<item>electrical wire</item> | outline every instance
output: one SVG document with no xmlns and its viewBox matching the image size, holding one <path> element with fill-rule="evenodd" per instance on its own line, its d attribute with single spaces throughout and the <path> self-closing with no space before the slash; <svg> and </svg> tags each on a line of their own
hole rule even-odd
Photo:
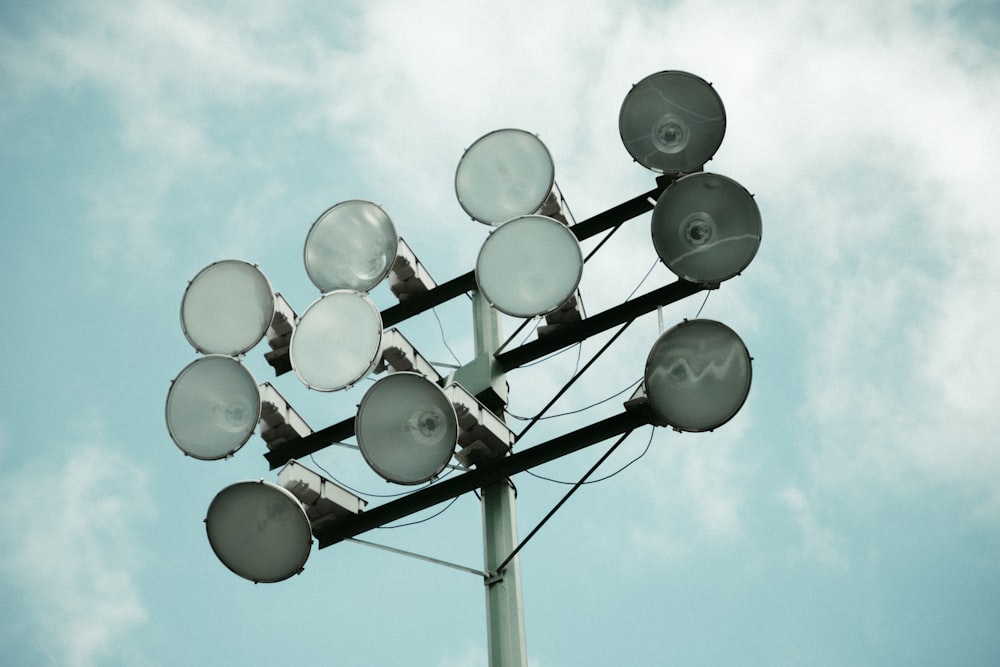
<svg viewBox="0 0 1000 667">
<path fill-rule="evenodd" d="M 705 297 L 695 316 L 696 320 L 700 316 L 704 308 L 711 293 L 711 290 L 706 290 Z"/>
<path fill-rule="evenodd" d="M 569 411 L 552 415 L 547 415 L 540 418 L 540 420 L 553 419 L 578 414 L 614 399 L 629 391 L 642 382 L 642 377 L 621 390 L 608 397 L 584 407 Z M 509 410 L 505 410 L 506 414 L 512 418 L 521 421 L 528 421 L 533 418 L 513 414 Z"/>
<path fill-rule="evenodd" d="M 330 480 L 334 482 L 355 494 L 360 496 L 382 498 L 394 498 L 406 495 L 412 491 L 407 491 L 391 494 L 381 494 L 364 492 L 352 487 L 334 476 L 328 469 L 323 466 L 315 459 L 314 455 L 310 454 L 310 459 L 313 464 L 327 476 Z"/>
<path fill-rule="evenodd" d="M 458 363 L 460 367 L 462 363 L 449 345 L 446 338 L 443 324 L 437 312 L 436 308 L 431 308 L 432 311 L 438 324 L 441 335 L 442 342 L 457 364 Z"/>
<path fill-rule="evenodd" d="M 644 276 L 626 298 L 625 301 L 627 301 L 633 297 L 634 295 L 645 282 L 649 277 L 659 262 L 658 258 L 653 263 L 648 270 Z"/>
<path fill-rule="evenodd" d="M 605 481 L 619 474 L 645 456 L 649 451 L 655 432 L 656 427 L 651 425 L 649 438 L 643 451 L 627 463 L 614 472 L 599 478 L 582 482 L 584 484 L 593 484 Z M 576 484 L 573 482 L 559 480 L 541 475 L 530 470 L 525 470 L 528 474 L 539 479 L 553 483 L 564 485 L 569 485 Z"/>
<path fill-rule="evenodd" d="M 424 523 L 438 517 L 453 506 L 460 496 L 454 496 L 446 506 L 434 514 L 425 518 L 409 522 L 399 524 L 378 526 L 379 529 L 394 529 L 416 525 Z"/>
</svg>

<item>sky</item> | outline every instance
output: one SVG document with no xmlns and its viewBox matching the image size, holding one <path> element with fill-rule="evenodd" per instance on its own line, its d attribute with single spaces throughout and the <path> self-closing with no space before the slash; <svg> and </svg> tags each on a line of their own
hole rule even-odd
<svg viewBox="0 0 1000 667">
<path fill-rule="evenodd" d="M 531 667 L 618 665 L 996 665 L 1000 660 L 1000 314 L 1000 130 L 1000 5 L 987 1 L 776 2 L 553 1 L 200 2 L 143 0 L 106 3 L 0 2 L 0 147 L 5 381 L 0 412 L 0 644 L 7 663 L 28 666 L 316 664 L 462 667 L 487 664 L 483 580 L 472 574 L 353 543 L 313 549 L 303 573 L 281 583 L 256 585 L 227 571 L 209 547 L 202 520 L 215 493 L 238 480 L 275 480 L 256 435 L 230 460 L 205 462 L 183 456 L 166 431 L 163 405 L 172 379 L 197 356 L 180 329 L 179 308 L 187 283 L 207 264 L 230 257 L 256 263 L 299 315 L 320 295 L 303 271 L 302 246 L 310 225 L 328 206 L 352 198 L 379 203 L 438 283 L 470 271 L 489 229 L 466 216 L 454 197 L 454 171 L 465 147 L 493 129 L 513 127 L 539 134 L 554 158 L 557 182 L 578 221 L 653 188 L 655 175 L 632 161 L 617 135 L 618 110 L 629 87 L 653 72 L 683 69 L 712 82 L 727 108 L 726 138 L 706 170 L 734 178 L 754 194 L 764 220 L 761 250 L 740 277 L 662 310 L 663 327 L 699 315 L 724 322 L 742 336 L 754 358 L 751 394 L 737 417 L 711 434 L 638 429 L 556 514 L 520 552 L 527 650 Z M 637 321 L 525 438 L 530 446 L 620 411 L 662 326 L 653 312 Z M 674 280 L 652 251 L 648 214 L 628 223 L 586 266 L 580 288 L 589 314 Z M 469 567 L 483 567 L 480 500 L 468 494 L 362 538 Z M 515 477 L 519 532 L 529 533 L 606 449 L 608 441 Z M 517 432 L 607 339 L 609 333 L 509 376 L 511 427 Z M 473 359 L 471 307 L 462 296 L 399 325 L 425 357 L 439 364 Z M 260 345 L 243 359 L 258 382 L 272 381 L 314 429 L 351 417 L 371 378 L 342 393 L 310 392 L 291 373 L 275 378 Z M 384 483 L 350 448 L 330 447 L 301 462 L 355 489 L 374 506 L 412 488 Z M 370 296 L 381 309 L 395 302 L 382 284 Z M 505 317 L 506 336 L 521 323 Z"/>
</svg>

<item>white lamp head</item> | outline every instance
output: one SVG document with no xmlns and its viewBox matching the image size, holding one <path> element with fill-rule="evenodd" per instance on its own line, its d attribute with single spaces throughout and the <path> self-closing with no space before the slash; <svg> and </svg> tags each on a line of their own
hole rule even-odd
<svg viewBox="0 0 1000 667">
<path fill-rule="evenodd" d="M 372 371 L 379 359 L 382 331 L 381 315 L 372 302 L 362 293 L 350 290 L 336 290 L 323 295 L 305 310 L 292 334 L 289 349 L 291 365 L 302 382 L 310 388 L 322 391 L 335 391 L 349 387 Z"/>
<path fill-rule="evenodd" d="M 489 303 L 502 312 L 517 317 L 532 317 L 552 312 L 573 296 L 582 277 L 583 259 L 579 244 L 574 234 L 564 225 L 554 219 L 538 215 L 528 215 L 509 220 L 493 231 L 483 244 L 477 259 L 475 272 L 478 288 Z"/>
<path fill-rule="evenodd" d="M 720 322 L 704 319 L 687 320 L 664 332 L 656 341 L 648 356 L 645 369 L 645 391 L 654 414 L 663 422 L 681 431 L 699 432 L 713 430 L 730 420 L 744 404 L 749 391 L 751 379 L 751 359 L 743 342 L 733 330 Z"/>
<path fill-rule="evenodd" d="M 739 274 L 754 258 L 761 240 L 761 216 L 755 200 L 745 188 L 735 181 L 724 176 L 702 172 L 682 177 L 670 185 L 661 195 L 654 208 L 651 225 L 653 243 L 659 257 L 668 268 L 680 277 L 693 282 L 718 283 Z"/>
<path fill-rule="evenodd" d="M 635 85 L 625 97 L 619 115 L 620 134 L 625 147 L 634 159 L 650 170 L 667 174 L 679 174 L 698 169 L 713 156 L 720 146 L 725 133 L 726 123 L 725 111 L 721 99 L 711 85 L 699 77 L 682 71 L 663 71 L 648 76 Z"/>
<path fill-rule="evenodd" d="M 388 481 L 408 485 L 419 484 L 433 479 L 444 469 L 454 452 L 458 437 L 457 417 L 454 407 L 441 388 L 431 381 L 416 373 L 400 372 L 390 374 L 376 382 L 364 395 L 357 413 L 355 430 L 359 447 L 366 461 L 375 472 Z"/>
<path fill-rule="evenodd" d="M 239 260 L 223 260 L 212 264 L 200 271 L 187 286 L 181 305 L 181 324 L 185 337 L 198 352 L 206 354 L 216 353 L 237 356 L 254 347 L 265 335 L 273 320 L 275 309 L 275 298 L 269 281 L 257 267 Z"/>
<path fill-rule="evenodd" d="M 207 355 L 196 360 L 184 368 L 171 384 L 166 401 L 166 419 L 168 431 L 175 444 L 186 454 L 198 459 L 207 460 L 223 459 L 233 454 L 245 444 L 253 433 L 260 418 L 261 406 L 259 388 L 252 374 L 240 361 L 226 355 Z"/>
<path fill-rule="evenodd" d="M 537 212 L 552 192 L 555 183 L 553 162 L 548 150 L 537 136 L 520 129 L 501 129 L 489 133 L 480 138 L 467 149 L 460 161 L 456 172 L 455 185 L 458 201 L 465 211 L 474 219 L 485 224 L 498 225 L 513 218 Z"/>
<path fill-rule="evenodd" d="M 302 571 L 311 549 L 312 541 L 311 524 L 301 503 L 291 492 L 279 486 L 262 481 L 244 481 L 232 485 L 219 492 L 210 504 L 205 521 L 208 538 L 212 549 L 223 564 L 237 575 L 257 583 L 271 583 L 284 580 Z"/>
<path fill-rule="evenodd" d="M 372 202 L 357 200 L 350 200 L 338 204 L 325 211 L 313 224 L 306 238 L 304 249 L 305 268 L 310 279 L 323 293 L 343 289 L 368 292 L 387 276 L 392 267 L 398 249 L 398 236 L 392 221 L 382 208 Z"/>
</svg>

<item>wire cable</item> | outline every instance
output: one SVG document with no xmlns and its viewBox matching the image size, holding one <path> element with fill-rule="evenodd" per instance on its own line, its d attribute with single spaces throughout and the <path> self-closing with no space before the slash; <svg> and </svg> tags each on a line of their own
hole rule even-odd
<svg viewBox="0 0 1000 667">
<path fill-rule="evenodd" d="M 619 474 L 645 456 L 649 450 L 657 428 L 653 425 L 650 430 L 650 435 L 646 445 L 642 452 L 627 463 L 614 472 L 599 478 L 582 482 L 585 484 L 593 484 L 605 481 Z M 541 475 L 530 470 L 525 470 L 528 474 L 539 479 L 550 482 L 563 485 L 570 485 L 575 483 L 573 482 L 559 480 Z"/>
<path fill-rule="evenodd" d="M 700 316 L 704 308 L 711 293 L 711 290 L 706 290 L 705 297 L 695 316 L 695 320 Z"/>
<path fill-rule="evenodd" d="M 441 335 L 442 341 L 445 347 L 451 355 L 455 362 L 461 366 L 462 363 L 449 345 L 446 338 L 443 324 L 437 312 L 436 308 L 431 308 L 432 311 L 437 321 Z"/>
<path fill-rule="evenodd" d="M 642 382 L 642 377 L 632 383 L 628 386 L 612 395 L 584 407 L 569 411 L 552 415 L 547 415 L 539 419 L 553 419 L 581 413 L 614 399 L 629 391 Z M 506 414 L 512 418 L 521 421 L 528 421 L 533 418 L 516 415 L 505 409 Z"/>
<path fill-rule="evenodd" d="M 453 506 L 460 496 L 455 496 L 446 506 L 434 514 L 425 518 L 405 523 L 390 525 L 386 525 L 378 526 L 379 529 L 394 529 L 416 525 L 424 523 L 438 517 Z"/>
<path fill-rule="evenodd" d="M 355 494 L 361 496 L 381 498 L 394 498 L 406 495 L 412 491 L 407 491 L 390 494 L 382 494 L 363 492 L 349 485 L 338 479 L 326 468 L 317 461 L 312 453 L 310 457 L 311 462 L 325 474 L 330 480 L 334 482 Z"/>
</svg>

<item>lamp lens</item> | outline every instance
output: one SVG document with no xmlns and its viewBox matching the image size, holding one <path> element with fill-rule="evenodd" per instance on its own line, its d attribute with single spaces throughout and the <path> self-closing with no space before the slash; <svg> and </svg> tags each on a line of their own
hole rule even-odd
<svg viewBox="0 0 1000 667">
<path fill-rule="evenodd" d="M 349 387 L 371 372 L 378 360 L 381 342 L 382 326 L 380 313 L 365 295 L 352 290 L 337 290 L 326 294 L 313 303 L 302 316 L 292 334 L 289 350 L 291 364 L 301 381 L 310 388 L 322 391 L 335 391 Z"/>
<path fill-rule="evenodd" d="M 685 176 L 672 183 L 664 192 L 655 205 L 651 221 L 652 240 L 658 256 L 669 269 L 682 278 L 693 282 L 712 283 L 724 281 L 742 272 L 755 256 L 760 244 L 762 229 L 760 212 L 754 199 L 742 185 L 724 176 L 704 172 Z"/>
<path fill-rule="evenodd" d="M 501 129 L 483 136 L 467 149 L 460 161 L 456 173 L 455 184 L 458 201 L 465 211 L 475 220 L 490 225 L 499 225 L 513 218 L 538 212 L 554 187 L 554 166 L 549 151 L 536 135 L 517 129 Z"/>
<path fill-rule="evenodd" d="M 391 374 L 375 383 L 366 393 L 361 402 L 356 418 L 356 434 L 360 451 L 372 469 L 386 480 L 401 484 L 419 484 L 434 478 L 444 469 L 453 454 L 458 435 L 457 418 L 454 408 L 444 393 L 435 383 L 416 373 L 402 372 Z"/>
<path fill-rule="evenodd" d="M 205 522 L 210 545 L 220 561 L 234 573 L 256 583 L 271 583 L 285 580 L 301 571 L 309 555 L 312 543 L 311 525 L 304 509 L 295 496 L 282 487 L 261 481 L 246 481 L 229 486 L 216 495 L 209 507 Z"/>
<path fill-rule="evenodd" d="M 353 200 L 339 203 L 327 210 L 314 222 L 306 238 L 304 249 L 305 268 L 310 280 L 323 292 L 345 289 L 368 293 L 390 272 L 397 253 L 398 237 L 392 221 L 382 208 L 371 202 Z"/>
<path fill-rule="evenodd" d="M 743 341 L 728 326 L 712 320 L 698 319 L 683 322 L 663 333 L 655 343 L 648 357 L 645 370 L 645 388 L 652 410 L 663 422 L 679 430 L 696 432 L 713 430 L 731 419 L 741 408 L 748 394 L 751 380 L 751 359 Z"/>
<path fill-rule="evenodd" d="M 668 174 L 679 174 L 695 170 L 711 159 L 720 146 L 725 133 L 726 117 L 721 99 L 710 84 L 697 76 L 682 71 L 664 71 L 646 77 L 632 88 L 623 101 L 619 117 L 620 134 L 624 145 L 634 159 L 650 170 Z"/>
<path fill-rule="evenodd" d="M 260 416 L 260 396 L 258 386 L 249 370 L 238 360 L 222 355 L 209 355 L 198 359 L 184 368 L 172 383 L 166 400 L 166 419 L 168 431 L 175 444 L 188 455 L 203 460 L 216 460 L 230 456 L 247 442 L 254 431 Z"/>
<path fill-rule="evenodd" d="M 552 312 L 571 298 L 579 284 L 583 269 L 583 257 L 576 237 L 565 225 L 551 218 L 535 215 L 510 220 L 499 227 L 487 238 L 480 251 L 476 266 L 476 278 L 479 289 L 487 300 L 500 311 L 516 317 L 531 317 Z"/>
<path fill-rule="evenodd" d="M 274 315 L 274 296 L 269 282 L 262 272 L 253 265 L 237 260 L 224 260 L 210 265 L 199 272 L 187 287 L 181 304 L 181 325 L 187 339 L 198 352 L 208 354 L 216 353 L 237 356 L 254 347 L 266 334 Z"/>
</svg>

